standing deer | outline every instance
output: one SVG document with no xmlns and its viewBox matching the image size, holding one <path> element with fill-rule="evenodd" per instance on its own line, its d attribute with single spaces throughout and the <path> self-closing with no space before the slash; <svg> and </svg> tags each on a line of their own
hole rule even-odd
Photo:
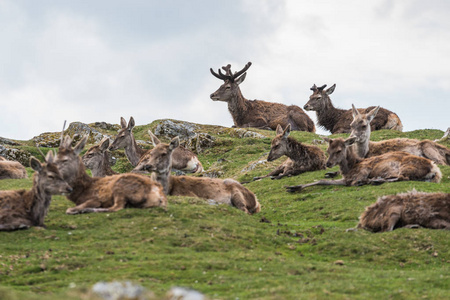
<svg viewBox="0 0 450 300">
<path fill-rule="evenodd" d="M 398 138 L 376 142 L 370 141 L 371 129 L 370 123 L 373 121 L 379 110 L 379 106 L 366 113 L 359 112 L 352 103 L 353 120 L 351 124 L 351 132 L 350 137 L 355 137 L 356 141 L 353 146 L 355 152 L 362 158 L 377 156 L 387 152 L 396 151 L 404 151 L 419 156 L 427 158 L 441 165 L 450 165 L 450 149 L 430 140 L 423 140 L 421 141 L 416 139 Z"/>
<path fill-rule="evenodd" d="M 28 178 L 27 173 L 25 168 L 23 165 L 16 161 L 9 161 L 4 158 L 0 156 L 0 179 L 19 179 Z"/>
<path fill-rule="evenodd" d="M 389 195 L 381 197 L 373 204 L 367 207 L 364 213 L 360 216 L 360 220 L 357 227 L 365 229 L 374 232 L 378 232 L 391 231 L 398 228 L 411 228 L 422 227 L 434 229 L 445 229 L 450 230 L 450 193 L 432 193 L 418 192 L 414 190 L 409 192 L 395 195 Z"/>
<path fill-rule="evenodd" d="M 113 142 L 109 148 L 111 151 L 123 148 L 125 149 L 125 153 L 130 163 L 135 167 L 139 162 L 143 155 L 149 151 L 139 147 L 132 132 L 135 125 L 134 117 L 131 117 L 127 125 L 125 118 L 121 117 L 121 128 Z M 181 146 L 175 150 L 173 160 L 173 168 L 184 172 L 193 173 L 199 173 L 203 172 L 203 167 L 197 156 L 193 152 Z M 150 136 L 153 138 L 153 134 L 149 132 Z"/>
<path fill-rule="evenodd" d="M 218 73 L 214 72 L 212 68 L 210 70 L 213 75 L 224 82 L 217 91 L 211 94 L 210 98 L 214 101 L 220 101 L 227 102 L 229 111 L 236 127 L 251 127 L 264 129 L 275 130 L 279 123 L 284 128 L 290 123 L 292 130 L 298 130 L 311 132 L 315 132 L 315 128 L 314 123 L 304 111 L 299 107 L 294 105 L 288 106 L 278 103 L 268 102 L 260 100 L 247 100 L 242 94 L 239 86 L 244 80 L 246 76 L 246 72 L 251 65 L 251 61 L 240 71 L 232 74 L 230 64 L 221 68 L 227 73 L 223 74 L 219 68 Z"/>
<path fill-rule="evenodd" d="M 217 202 L 234 206 L 249 214 L 260 212 L 260 205 L 256 197 L 253 193 L 238 182 L 231 179 L 220 180 L 206 177 L 170 176 L 173 152 L 179 145 L 179 140 L 176 136 L 169 144 L 160 143 L 142 158 L 140 162 L 134 171 L 145 171 L 154 172 L 155 179 L 163 185 L 164 191 L 167 195 L 185 196 L 197 197 L 205 199 L 212 199 Z"/>
<path fill-rule="evenodd" d="M 101 141 L 99 145 L 95 145 L 88 149 L 86 153 L 82 156 L 82 160 L 85 167 L 91 170 L 92 176 L 97 177 L 103 177 L 111 175 L 118 174 L 118 173 L 112 170 L 110 163 L 110 154 L 108 148 L 110 143 L 109 138 L 106 138 Z"/>
<path fill-rule="evenodd" d="M 167 200 L 160 184 L 143 175 L 127 173 L 103 177 L 90 177 L 86 172 L 85 167 L 79 155 L 85 146 L 88 136 L 84 136 L 73 149 L 71 145 L 72 139 L 67 135 L 60 145 L 57 155 L 56 163 L 63 177 L 72 187 L 74 191 L 66 197 L 77 205 L 67 209 L 66 214 L 75 214 L 93 212 L 114 212 L 122 209 L 126 207 L 147 208 L 160 206 L 165 208 L 167 205 Z"/>
<path fill-rule="evenodd" d="M 337 185 L 356 186 L 368 184 L 380 184 L 386 182 L 411 180 L 435 182 L 440 182 L 442 175 L 438 166 L 431 160 L 401 151 L 389 152 L 382 155 L 364 159 L 355 154 L 351 145 L 357 140 L 353 137 L 345 140 L 341 138 L 333 139 L 324 138 L 329 144 L 327 151 L 329 155 L 326 165 L 329 168 L 339 164 L 343 178 L 339 180 L 321 180 L 307 184 L 287 187 L 287 191 L 291 192 L 300 191 L 305 188 L 316 185 Z"/>
<path fill-rule="evenodd" d="M 311 89 L 314 93 L 310 96 L 310 100 L 304 105 L 304 109 L 310 111 L 316 111 L 318 125 L 328 130 L 333 134 L 340 133 L 347 133 L 351 132 L 350 125 L 352 121 L 352 111 L 335 108 L 332 103 L 329 95 L 333 93 L 336 86 L 335 84 L 329 88 L 325 90 L 326 85 L 318 87 L 314 84 Z M 381 108 L 377 116 L 371 125 L 373 130 L 388 129 L 401 131 L 403 130 L 403 126 L 398 116 L 394 113 L 388 110 Z M 362 112 L 368 112 L 374 108 L 374 105 L 365 109 L 358 109 Z"/>
<path fill-rule="evenodd" d="M 34 226 L 44 227 L 44 219 L 48 212 L 52 195 L 69 193 L 73 190 L 66 181 L 64 181 L 54 162 L 53 152 L 49 151 L 45 158 L 46 163 L 41 164 L 36 158 L 30 157 L 30 166 L 35 172 L 33 179 L 33 185 L 31 190 L 16 190 L 0 191 L 0 231 L 10 231 L 20 229 L 25 229 Z"/>
<path fill-rule="evenodd" d="M 254 180 L 270 177 L 273 179 L 280 179 L 286 176 L 294 176 L 305 172 L 325 169 L 326 157 L 323 151 L 319 148 L 315 146 L 302 144 L 289 136 L 291 129 L 289 125 L 284 129 L 278 124 L 275 138 L 272 140 L 270 152 L 266 161 L 272 161 L 284 155 L 285 155 L 289 158 L 273 171 L 264 176 L 254 178 Z"/>
</svg>

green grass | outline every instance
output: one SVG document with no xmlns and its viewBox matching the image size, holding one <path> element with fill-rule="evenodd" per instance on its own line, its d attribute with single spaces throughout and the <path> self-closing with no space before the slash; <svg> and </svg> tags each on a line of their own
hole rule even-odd
<svg viewBox="0 0 450 300">
<path fill-rule="evenodd" d="M 169 210 L 156 209 L 146 210 L 128 209 L 108 214 L 65 215 L 65 210 L 74 205 L 62 196 L 54 196 L 44 230 L 35 228 L 22 231 L 0 233 L 0 299 L 77 299 L 90 297 L 90 289 L 97 281 L 129 280 L 142 285 L 161 297 L 173 286 L 182 286 L 195 289 L 214 299 L 439 299 L 447 299 L 450 288 L 450 240 L 448 231 L 421 229 L 399 229 L 392 232 L 375 234 L 364 231 L 345 232 L 349 228 L 355 227 L 364 208 L 374 202 L 378 196 L 412 190 L 450 192 L 450 166 L 441 166 L 443 177 L 441 184 L 417 182 L 400 182 L 374 186 L 349 187 L 317 186 L 296 194 L 285 193 L 284 186 L 304 183 L 323 178 L 326 171 L 317 171 L 279 180 L 265 179 L 245 185 L 255 192 L 262 205 L 262 213 L 250 216 L 234 208 L 222 205 L 210 205 L 200 199 L 184 197 L 169 197 Z M 206 130 L 216 137 L 216 146 L 201 153 L 199 157 L 206 169 L 214 168 L 223 172 L 224 176 L 243 181 L 267 173 L 285 157 L 273 163 L 261 164 L 251 171 L 244 171 L 250 163 L 266 158 L 274 132 L 258 131 L 268 137 L 264 139 L 238 139 L 219 132 L 217 128 L 209 126 Z M 402 133 L 387 131 L 373 132 L 374 140 L 401 137 L 437 139 L 443 135 L 442 131 L 425 130 Z M 32 179 L 0 181 L 0 189 L 30 188 Z M 320 137 L 312 133 L 292 132 L 296 139 L 308 143 Z M 144 133 L 153 125 L 137 126 L 138 139 L 146 139 Z M 126 158 L 119 155 L 119 161 L 114 170 L 128 169 Z"/>
</svg>

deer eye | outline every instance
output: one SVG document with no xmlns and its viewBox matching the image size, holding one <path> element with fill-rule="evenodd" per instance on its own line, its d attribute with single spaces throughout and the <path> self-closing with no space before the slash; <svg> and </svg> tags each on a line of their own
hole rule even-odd
<svg viewBox="0 0 450 300">
<path fill-rule="evenodd" d="M 360 127 L 363 129 L 366 129 L 367 127 L 368 126 L 364 125 Z"/>
</svg>

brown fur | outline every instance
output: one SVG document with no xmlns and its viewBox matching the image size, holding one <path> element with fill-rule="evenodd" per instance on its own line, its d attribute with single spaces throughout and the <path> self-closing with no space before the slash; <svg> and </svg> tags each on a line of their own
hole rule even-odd
<svg viewBox="0 0 450 300">
<path fill-rule="evenodd" d="M 64 178 L 73 188 L 73 191 L 67 198 L 78 206 L 67 209 L 66 214 L 74 214 L 92 212 L 112 212 L 117 211 L 126 207 L 147 208 L 161 206 L 165 208 L 167 205 L 167 200 L 165 196 L 161 185 L 146 176 L 135 174 L 119 174 L 101 178 L 97 177 L 92 178 L 86 173 L 84 164 L 79 156 L 86 143 L 87 135 L 73 148 L 70 146 L 72 141 L 70 137 L 66 136 L 59 149 L 56 162 L 60 171 Z"/>
<path fill-rule="evenodd" d="M 427 193 L 414 191 L 410 192 L 380 197 L 375 203 L 366 208 L 365 212 L 361 215 L 358 227 L 374 232 L 378 232 L 391 231 L 398 228 L 405 228 L 422 227 L 434 229 L 445 229 L 450 230 L 450 193 Z"/>
<path fill-rule="evenodd" d="M 97 177 L 103 177 L 111 175 L 117 174 L 117 172 L 113 171 L 110 164 L 110 154 L 108 150 L 109 144 L 109 139 L 105 138 L 99 145 L 95 145 L 89 148 L 89 150 L 82 156 L 82 160 L 85 167 L 91 170 L 92 176 Z"/>
<path fill-rule="evenodd" d="M 16 161 L 9 161 L 5 159 L 1 160 L 0 161 L 0 179 L 20 179 L 27 178 L 28 176 L 25 168 L 23 165 Z"/>
<path fill-rule="evenodd" d="M 283 130 L 281 126 L 278 124 L 276 137 L 272 140 L 270 152 L 266 161 L 272 161 L 284 155 L 285 155 L 289 158 L 281 164 L 281 165 L 267 175 L 259 177 L 255 177 L 254 180 L 256 180 L 267 177 L 271 177 L 273 179 L 280 179 L 286 176 L 295 176 L 305 172 L 325 169 L 326 157 L 323 151 L 318 147 L 311 145 L 306 145 L 299 142 L 289 136 L 290 132 L 290 124 Z"/>
<path fill-rule="evenodd" d="M 351 137 L 356 137 L 356 141 L 353 147 L 355 152 L 361 157 L 371 157 L 394 151 L 403 151 L 432 160 L 437 164 L 446 165 L 450 165 L 450 149 L 430 140 L 423 140 L 421 141 L 416 139 L 398 138 L 376 142 L 370 141 L 371 129 L 370 124 L 371 122 L 377 114 L 379 107 L 375 108 L 367 113 L 361 113 L 353 106 L 352 110 L 353 114 L 353 120 L 351 124 Z"/>
<path fill-rule="evenodd" d="M 310 100 L 304 105 L 304 109 L 310 111 L 316 111 L 318 125 L 328 130 L 332 133 L 348 133 L 351 131 L 350 124 L 353 121 L 352 110 L 346 110 L 335 108 L 332 103 L 329 95 L 333 93 L 336 85 L 334 85 L 325 90 L 326 85 L 320 87 L 312 86 L 313 93 L 310 97 Z M 398 116 L 393 112 L 383 108 L 380 108 L 379 112 L 371 124 L 372 130 L 389 129 L 401 131 L 404 129 Z M 366 113 L 375 108 L 374 105 L 365 109 L 358 109 L 362 113 Z"/>
<path fill-rule="evenodd" d="M 351 145 L 355 142 L 355 137 L 345 140 L 341 138 L 333 139 L 324 138 L 329 142 L 328 152 L 329 156 L 326 166 L 329 168 L 339 164 L 343 178 L 339 180 L 321 180 L 310 184 L 287 187 L 288 191 L 292 192 L 299 191 L 307 187 L 317 185 L 340 185 L 355 186 L 373 183 L 378 184 L 391 181 L 399 181 L 412 180 L 421 181 L 440 182 L 442 175 L 438 166 L 431 160 L 413 155 L 402 151 L 389 152 L 382 155 L 364 159 L 362 159 L 354 153 Z"/>
<path fill-rule="evenodd" d="M 137 144 L 132 131 L 135 125 L 134 117 L 130 118 L 128 125 L 123 117 L 121 117 L 121 128 L 113 142 L 109 148 L 111 150 L 115 150 L 123 148 L 125 149 L 125 153 L 128 159 L 133 166 L 136 167 L 143 156 L 149 152 L 149 150 L 142 149 Z M 177 170 L 189 173 L 200 173 L 204 171 L 201 163 L 196 155 L 191 151 L 181 146 L 174 150 L 173 156 L 174 162 L 173 168 Z M 159 140 L 149 131 L 154 145 L 156 139 L 159 143 Z"/>
<path fill-rule="evenodd" d="M 0 191 L 0 231 L 10 231 L 20 229 L 25 229 L 34 226 L 44 227 L 44 220 L 50 206 L 51 196 L 57 194 L 68 193 L 72 191 L 71 187 L 63 179 L 56 166 L 53 162 L 53 154 L 50 150 L 46 157 L 47 163 L 41 164 L 38 160 L 33 157 L 30 160 L 31 167 L 36 171 L 33 177 L 33 186 L 31 190 L 16 190 Z"/>
<path fill-rule="evenodd" d="M 219 69 L 219 75 L 211 69 L 211 73 L 218 78 L 225 81 L 217 91 L 211 94 L 210 98 L 214 101 L 223 101 L 228 103 L 228 108 L 236 127 L 251 127 L 264 129 L 275 130 L 279 123 L 284 128 L 290 124 L 292 129 L 311 132 L 315 132 L 315 128 L 314 123 L 304 111 L 299 107 L 295 105 L 287 106 L 283 104 L 263 101 L 261 100 L 248 100 L 244 98 L 239 87 L 240 83 L 244 81 L 246 75 L 243 71 L 248 69 L 252 63 L 249 62 L 244 69 L 232 75 L 230 68 L 232 66 L 221 67 L 228 73 L 224 76 Z"/>
<path fill-rule="evenodd" d="M 211 199 L 219 203 L 225 203 L 236 207 L 249 214 L 260 212 L 260 205 L 255 195 L 236 180 L 228 179 L 223 180 L 203 177 L 173 176 L 170 175 L 171 167 L 171 155 L 179 143 L 178 136 L 172 140 L 170 144 L 160 143 L 146 155 L 142 158 L 135 170 L 146 170 L 151 172 L 155 172 L 155 179 L 163 185 L 165 193 L 169 195 L 188 196 L 206 199 Z"/>
</svg>

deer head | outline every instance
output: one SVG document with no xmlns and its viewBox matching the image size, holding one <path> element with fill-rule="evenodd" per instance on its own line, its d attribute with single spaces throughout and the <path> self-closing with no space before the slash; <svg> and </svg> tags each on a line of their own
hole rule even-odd
<svg viewBox="0 0 450 300">
<path fill-rule="evenodd" d="M 364 142 L 370 140 L 371 129 L 370 122 L 374 119 L 380 108 L 380 106 L 376 107 L 366 114 L 362 114 L 357 110 L 353 104 L 352 105 L 353 120 L 350 125 L 351 131 L 350 137 L 355 137 L 357 142 Z"/>
<path fill-rule="evenodd" d="M 133 129 L 135 125 L 135 121 L 133 117 L 130 117 L 128 124 L 127 124 L 125 120 L 122 116 L 121 119 L 121 128 L 118 133 L 112 144 L 110 145 L 109 150 L 113 151 L 119 149 L 127 147 L 127 146 L 132 144 L 133 137 L 132 134 L 132 129 Z"/>
<path fill-rule="evenodd" d="M 230 102 L 236 95 L 240 94 L 239 85 L 244 81 L 246 76 L 246 72 L 251 65 L 251 62 L 248 62 L 244 68 L 238 72 L 232 73 L 231 69 L 231 65 L 224 66 L 221 68 L 225 71 L 224 75 L 219 68 L 218 73 L 214 72 L 211 67 L 210 70 L 213 75 L 219 79 L 224 80 L 224 84 L 221 85 L 218 90 L 211 94 L 210 98 L 214 101 L 219 101 Z"/>
<path fill-rule="evenodd" d="M 333 167 L 333 166 L 337 165 L 346 160 L 347 156 L 347 147 L 351 146 L 355 141 L 357 139 L 353 137 L 352 138 L 348 138 L 345 140 L 341 138 L 333 139 L 331 139 L 324 137 L 324 140 L 328 142 L 329 146 L 327 150 L 329 157 L 326 163 L 326 167 L 329 168 Z"/>
<path fill-rule="evenodd" d="M 73 149 L 71 145 L 73 140 L 69 136 L 65 136 L 60 145 L 56 158 L 55 162 L 64 179 L 73 187 L 76 182 L 77 178 L 81 174 L 85 174 L 85 168 L 79 156 L 85 146 L 89 135 L 85 135 L 78 143 Z"/>
<path fill-rule="evenodd" d="M 319 111 L 323 109 L 326 105 L 326 104 L 331 103 L 329 96 L 333 93 L 336 86 L 336 84 L 325 90 L 326 85 L 324 85 L 320 87 L 317 87 L 314 83 L 313 87 L 309 88 L 313 91 L 313 93 L 310 97 L 309 101 L 304 105 L 304 109 L 310 111 Z"/>
<path fill-rule="evenodd" d="M 100 144 L 92 147 L 82 156 L 82 160 L 85 167 L 92 170 L 92 169 L 99 168 L 104 162 L 105 157 L 105 153 L 108 149 L 110 142 L 109 138 L 104 138 L 100 143 Z"/>
<path fill-rule="evenodd" d="M 158 174 L 169 174 L 171 170 L 172 166 L 172 154 L 173 150 L 179 146 L 179 139 L 180 138 L 176 137 L 171 140 L 170 144 L 160 143 L 156 145 L 153 149 L 145 154 L 141 159 L 138 164 L 133 171 L 141 171 L 154 172 Z"/>
<path fill-rule="evenodd" d="M 289 123 L 283 131 L 282 126 L 278 124 L 277 128 L 276 129 L 276 136 L 272 141 L 271 145 L 271 149 L 267 159 L 267 161 L 272 161 L 284 155 L 288 152 L 287 145 L 287 140 L 291 130 L 291 126 Z"/>
<path fill-rule="evenodd" d="M 38 160 L 34 157 L 30 157 L 30 164 L 31 168 L 37 172 L 38 181 L 38 185 L 43 189 L 46 194 L 54 195 L 68 193 L 72 192 L 72 188 L 63 178 L 55 163 L 55 160 L 52 151 L 49 151 L 45 157 L 45 163 L 43 164 Z"/>
</svg>

